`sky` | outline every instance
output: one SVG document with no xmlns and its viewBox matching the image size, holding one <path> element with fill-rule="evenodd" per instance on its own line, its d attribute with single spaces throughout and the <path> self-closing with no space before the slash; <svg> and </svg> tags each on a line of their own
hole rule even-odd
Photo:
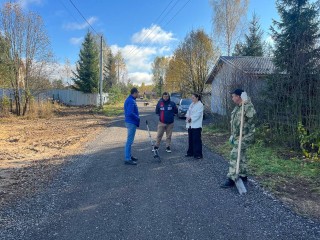
<svg viewBox="0 0 320 240">
<path fill-rule="evenodd" d="M 78 59 L 82 41 L 88 29 L 99 34 L 103 34 L 108 44 L 115 54 L 119 49 L 126 61 L 129 78 L 135 83 L 139 85 L 143 82 L 147 84 L 152 84 L 152 62 L 156 56 L 171 56 L 173 52 L 191 30 L 203 29 L 207 34 L 212 35 L 212 10 L 208 0 L 119 0 L 113 1 L 107 0 L 18 0 L 25 11 L 34 11 L 42 17 L 51 42 L 52 50 L 62 70 L 67 58 L 73 66 Z M 274 0 L 250 0 L 248 12 L 248 20 L 250 20 L 254 11 L 260 19 L 261 28 L 264 32 L 264 38 L 270 40 L 269 31 L 273 19 L 278 18 Z M 77 10 L 85 17 L 86 22 Z M 6 1 L 0 0 L 1 5 Z"/>
</svg>

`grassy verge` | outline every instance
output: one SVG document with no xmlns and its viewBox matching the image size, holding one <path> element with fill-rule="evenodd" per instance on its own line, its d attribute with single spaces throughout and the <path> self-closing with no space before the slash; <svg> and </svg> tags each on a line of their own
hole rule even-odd
<svg viewBox="0 0 320 240">
<path fill-rule="evenodd" d="M 119 103 L 115 104 L 110 104 L 104 105 L 102 110 L 100 109 L 95 110 L 98 112 L 99 112 L 108 117 L 113 117 L 117 116 L 122 115 L 124 114 L 123 103 Z"/>
<path fill-rule="evenodd" d="M 250 175 L 255 177 L 261 184 L 265 188 L 272 192 L 283 201 L 289 204 L 299 213 L 320 218 L 320 161 L 312 161 L 303 157 L 301 153 L 296 153 L 284 148 L 272 146 L 265 146 L 258 138 L 256 142 L 247 151 Z M 224 130 L 212 125 L 204 127 L 203 135 L 205 144 L 214 151 L 228 159 L 231 147 L 228 143 L 229 134 Z"/>
</svg>

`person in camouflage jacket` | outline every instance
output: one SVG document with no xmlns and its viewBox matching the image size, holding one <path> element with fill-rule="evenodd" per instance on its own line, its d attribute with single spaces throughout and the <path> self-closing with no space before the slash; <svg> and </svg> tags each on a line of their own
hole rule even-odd
<svg viewBox="0 0 320 240">
<path fill-rule="evenodd" d="M 230 154 L 229 169 L 226 182 L 220 186 L 223 188 L 228 188 L 234 186 L 234 182 L 236 178 L 236 165 L 238 153 L 238 148 L 240 132 L 242 102 L 241 95 L 244 91 L 241 89 L 237 89 L 229 93 L 233 94 L 232 95 L 232 99 L 236 106 L 231 114 L 231 136 L 229 140 L 233 147 Z M 255 128 L 254 120 L 256 113 L 253 105 L 249 99 L 244 104 L 244 117 L 241 148 L 241 154 L 239 170 L 239 176 L 243 181 L 247 181 L 247 171 L 246 150 L 254 140 L 254 136 Z"/>
</svg>

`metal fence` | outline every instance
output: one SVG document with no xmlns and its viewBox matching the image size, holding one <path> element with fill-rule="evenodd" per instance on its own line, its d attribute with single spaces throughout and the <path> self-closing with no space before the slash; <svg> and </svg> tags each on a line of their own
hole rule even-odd
<svg viewBox="0 0 320 240">
<path fill-rule="evenodd" d="M 100 104 L 100 94 L 93 94 L 85 93 L 78 91 L 70 89 L 53 89 L 55 90 L 50 90 L 39 92 L 41 93 L 33 94 L 34 99 L 38 101 L 42 101 L 50 99 L 51 100 L 58 101 L 66 105 L 73 106 L 89 106 L 87 105 L 95 106 L 99 106 Z M 14 98 L 14 94 L 12 89 L 0 89 L 0 99 L 4 97 L 5 96 L 9 98 L 9 99 L 13 99 Z M 103 104 L 107 103 L 109 99 L 109 97 L 108 93 L 103 93 L 102 96 Z"/>
</svg>

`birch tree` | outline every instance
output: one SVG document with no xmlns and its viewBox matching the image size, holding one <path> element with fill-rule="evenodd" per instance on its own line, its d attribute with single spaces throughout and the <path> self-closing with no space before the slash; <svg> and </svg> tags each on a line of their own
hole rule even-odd
<svg viewBox="0 0 320 240">
<path fill-rule="evenodd" d="M 52 60 L 52 54 L 50 50 L 50 42 L 48 37 L 41 17 L 35 13 L 31 12 L 24 12 L 19 4 L 9 2 L 4 4 L 0 12 L 0 27 L 6 40 L 8 41 L 9 47 L 9 55 L 7 61 L 7 63 L 12 70 L 12 76 L 10 79 L 10 84 L 14 91 L 16 110 L 16 115 L 25 115 L 30 104 L 31 94 L 30 82 L 32 81 L 33 76 L 32 76 L 34 67 L 39 64 L 42 66 L 41 70 L 44 70 L 46 65 Z"/>
<path fill-rule="evenodd" d="M 249 0 L 209 0 L 210 4 L 212 8 L 213 12 L 212 20 L 214 37 L 216 38 L 220 44 L 221 48 L 225 51 L 229 57 L 233 48 L 234 50 L 234 45 L 238 42 L 243 31 L 245 18 L 248 8 Z"/>
</svg>

